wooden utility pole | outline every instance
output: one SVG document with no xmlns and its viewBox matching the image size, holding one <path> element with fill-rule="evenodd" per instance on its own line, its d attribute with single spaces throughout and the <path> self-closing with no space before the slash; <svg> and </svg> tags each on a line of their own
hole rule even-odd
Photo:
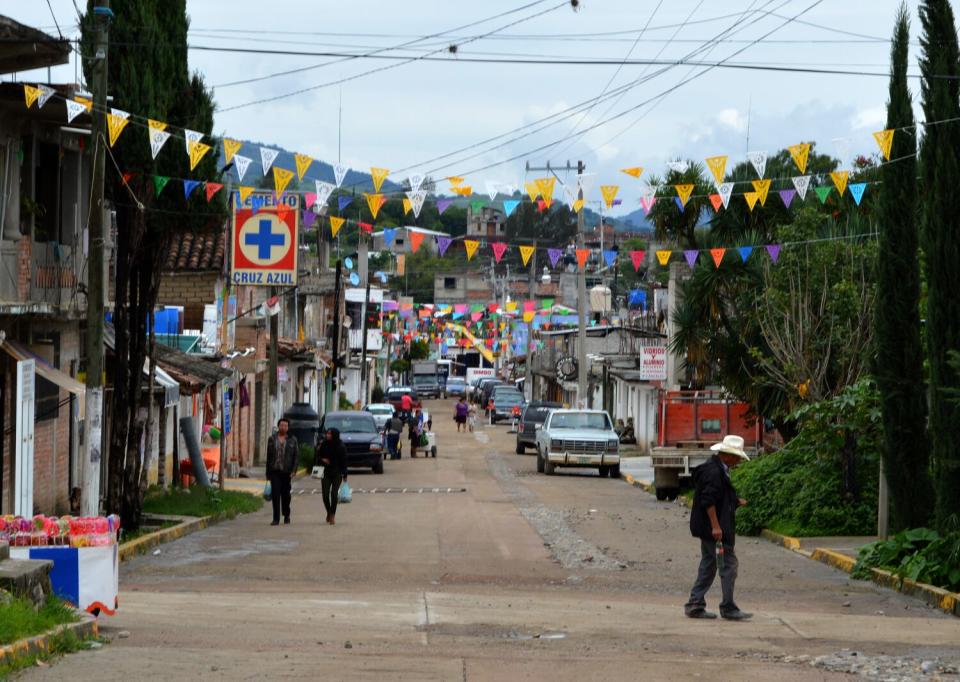
<svg viewBox="0 0 960 682">
<path fill-rule="evenodd" d="M 103 427 L 104 314 L 106 289 L 104 278 L 105 213 L 106 207 L 104 197 L 109 26 L 113 14 L 108 0 L 96 0 L 93 11 L 96 27 L 94 51 L 92 58 L 93 79 L 91 84 L 93 92 L 92 133 L 93 145 L 91 196 L 92 206 L 88 227 L 86 372 L 86 410 L 84 422 L 84 447 L 86 452 L 82 459 L 81 509 L 84 516 L 99 516 L 100 498 L 100 479 Z"/>
</svg>

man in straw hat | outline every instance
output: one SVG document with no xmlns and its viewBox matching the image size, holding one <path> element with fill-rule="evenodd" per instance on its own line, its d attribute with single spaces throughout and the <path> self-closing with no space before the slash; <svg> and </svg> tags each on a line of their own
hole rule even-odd
<svg viewBox="0 0 960 682">
<path fill-rule="evenodd" d="M 714 619 L 717 615 L 707 611 L 705 597 L 713 582 L 719 568 L 722 592 L 719 615 L 728 620 L 747 620 L 753 615 L 741 611 L 734 601 L 734 589 L 739 562 L 735 553 L 735 514 L 737 507 L 745 505 L 747 501 L 738 497 L 729 477 L 729 470 L 750 457 L 745 453 L 743 437 L 728 434 L 721 442 L 710 447 L 716 453 L 706 462 L 692 470 L 695 490 L 690 526 L 692 535 L 700 539 L 701 557 L 698 574 L 684 609 L 687 617 Z"/>
</svg>

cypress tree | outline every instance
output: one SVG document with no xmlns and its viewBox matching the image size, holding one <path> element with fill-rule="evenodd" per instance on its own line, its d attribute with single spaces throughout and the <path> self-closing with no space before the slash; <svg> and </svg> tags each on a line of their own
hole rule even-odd
<svg viewBox="0 0 960 682">
<path fill-rule="evenodd" d="M 876 357 L 874 372 L 881 398 L 884 439 L 882 455 L 889 485 L 891 505 L 891 527 L 898 529 L 927 525 L 933 508 L 933 490 L 929 474 L 929 444 L 927 434 L 927 416 L 919 306 L 920 296 L 920 275 L 918 253 L 915 121 L 907 81 L 909 49 L 909 21 L 906 7 L 902 5 L 896 21 L 891 48 L 891 70 L 886 129 L 895 129 L 890 157 L 896 161 L 880 168 L 881 191 L 878 198 L 879 252 L 877 267 L 877 297 L 879 304 L 875 306 L 875 335 Z"/>
<path fill-rule="evenodd" d="M 960 405 L 950 399 L 948 390 L 960 386 L 957 374 L 948 363 L 948 351 L 960 349 L 960 298 L 956 291 L 960 266 L 960 158 L 960 98 L 960 54 L 952 9 L 948 0 L 923 0 L 919 9 L 922 31 L 921 85 L 922 105 L 926 124 L 919 157 L 920 177 L 925 194 L 921 207 L 921 237 L 928 288 L 925 327 L 930 374 L 930 428 L 936 497 L 935 514 L 938 527 L 946 528 L 949 517 L 960 512 Z"/>
</svg>

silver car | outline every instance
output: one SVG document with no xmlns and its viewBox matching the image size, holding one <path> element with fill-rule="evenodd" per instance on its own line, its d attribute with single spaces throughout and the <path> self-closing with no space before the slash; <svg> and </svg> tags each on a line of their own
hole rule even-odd
<svg viewBox="0 0 960 682">
<path fill-rule="evenodd" d="M 363 410 L 372 414 L 372 415 L 379 431 L 385 431 L 387 423 L 394 413 L 394 409 L 392 405 L 388 403 L 375 403 L 364 406 Z"/>
<path fill-rule="evenodd" d="M 569 467 L 596 468 L 603 477 L 609 476 L 620 478 L 619 438 L 613 427 L 610 417 L 604 410 L 589 410 L 561 409 L 551 411 L 537 433 L 537 471 L 551 476 L 557 466 Z"/>
</svg>

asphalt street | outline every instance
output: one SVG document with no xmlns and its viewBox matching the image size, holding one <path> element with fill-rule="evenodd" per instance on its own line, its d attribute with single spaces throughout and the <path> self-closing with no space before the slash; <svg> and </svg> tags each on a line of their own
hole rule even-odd
<svg viewBox="0 0 960 682">
<path fill-rule="evenodd" d="M 354 501 L 341 507 L 336 526 L 325 525 L 319 482 L 305 477 L 294 482 L 293 524 L 270 528 L 268 509 L 208 528 L 122 565 L 119 614 L 103 620 L 102 633 L 113 641 L 100 649 L 68 656 L 49 668 L 29 670 L 24 679 L 253 679 L 298 678 L 350 680 L 573 680 L 702 679 L 765 680 L 850 679 L 843 671 L 887 671 L 919 671 L 921 664 L 957 665 L 960 620 L 761 540 L 739 537 L 740 574 L 736 601 L 756 616 L 749 622 L 689 620 L 682 608 L 696 571 L 700 545 L 689 536 L 685 507 L 661 501 L 621 480 L 602 479 L 592 472 L 563 471 L 551 477 L 536 473 L 534 455 L 516 455 L 508 425 L 478 427 L 477 433 L 456 433 L 452 400 L 429 403 L 439 441 L 439 456 L 387 462 L 385 474 L 351 473 Z M 708 606 L 717 609 L 719 583 L 708 596 Z"/>
</svg>

